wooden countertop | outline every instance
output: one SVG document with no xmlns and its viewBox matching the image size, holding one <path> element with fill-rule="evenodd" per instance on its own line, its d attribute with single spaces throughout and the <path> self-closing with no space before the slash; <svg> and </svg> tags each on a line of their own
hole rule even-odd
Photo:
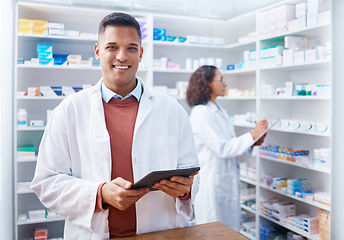
<svg viewBox="0 0 344 240">
<path fill-rule="evenodd" d="M 163 231 L 147 233 L 128 237 L 122 238 L 116 238 L 111 240 L 119 240 L 161 240 L 165 239 L 172 240 L 247 240 L 248 238 L 235 231 L 223 224 L 219 222 L 213 222 L 211 223 L 201 224 L 182 228 L 172 229 Z"/>
</svg>

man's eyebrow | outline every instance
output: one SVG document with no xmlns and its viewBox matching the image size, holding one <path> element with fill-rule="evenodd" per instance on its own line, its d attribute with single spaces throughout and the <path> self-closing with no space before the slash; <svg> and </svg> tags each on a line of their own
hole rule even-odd
<svg viewBox="0 0 344 240">
<path fill-rule="evenodd" d="M 137 47 L 140 46 L 136 43 L 131 43 L 128 45 L 137 46 Z"/>
</svg>

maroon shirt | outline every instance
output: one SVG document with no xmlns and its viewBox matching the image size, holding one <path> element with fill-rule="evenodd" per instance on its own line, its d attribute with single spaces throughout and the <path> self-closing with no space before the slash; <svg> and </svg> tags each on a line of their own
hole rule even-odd
<svg viewBox="0 0 344 240">
<path fill-rule="evenodd" d="M 112 162 L 111 180 L 120 177 L 133 183 L 134 182 L 132 164 L 132 145 L 134 130 L 139 104 L 135 97 L 131 97 L 123 100 L 113 98 L 107 103 L 103 100 L 105 119 L 107 129 L 109 133 L 110 139 Z M 109 210 L 109 224 L 110 238 L 130 236 L 136 234 L 136 211 L 135 204 L 133 204 L 125 210 L 119 210 L 111 206 L 108 206 Z M 101 201 L 101 184 L 98 189 L 97 204 L 96 210 L 102 210 Z"/>
</svg>

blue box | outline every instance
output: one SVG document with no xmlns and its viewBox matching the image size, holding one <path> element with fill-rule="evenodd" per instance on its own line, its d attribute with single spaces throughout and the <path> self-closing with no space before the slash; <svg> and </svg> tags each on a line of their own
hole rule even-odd
<svg viewBox="0 0 344 240">
<path fill-rule="evenodd" d="M 40 43 L 38 43 L 37 46 L 37 53 L 42 52 L 51 52 L 51 54 L 53 50 L 52 49 L 52 44 Z"/>
</svg>

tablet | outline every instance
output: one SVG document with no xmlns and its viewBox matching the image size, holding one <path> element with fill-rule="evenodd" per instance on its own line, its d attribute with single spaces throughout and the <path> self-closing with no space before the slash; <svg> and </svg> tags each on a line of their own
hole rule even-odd
<svg viewBox="0 0 344 240">
<path fill-rule="evenodd" d="M 265 134 L 275 125 L 280 121 L 279 117 L 277 120 L 276 118 L 276 121 L 271 124 L 268 128 L 255 139 L 253 144 L 252 145 L 255 143 Z"/>
<path fill-rule="evenodd" d="M 132 189 L 134 189 L 144 187 L 149 187 L 151 191 L 159 190 L 152 187 L 154 183 L 159 181 L 163 179 L 169 179 L 173 176 L 182 176 L 187 177 L 192 175 L 200 170 L 200 167 L 187 167 L 189 168 L 184 168 L 172 170 L 170 170 L 154 171 L 148 174 L 140 180 L 137 182 L 133 184 Z"/>
</svg>

